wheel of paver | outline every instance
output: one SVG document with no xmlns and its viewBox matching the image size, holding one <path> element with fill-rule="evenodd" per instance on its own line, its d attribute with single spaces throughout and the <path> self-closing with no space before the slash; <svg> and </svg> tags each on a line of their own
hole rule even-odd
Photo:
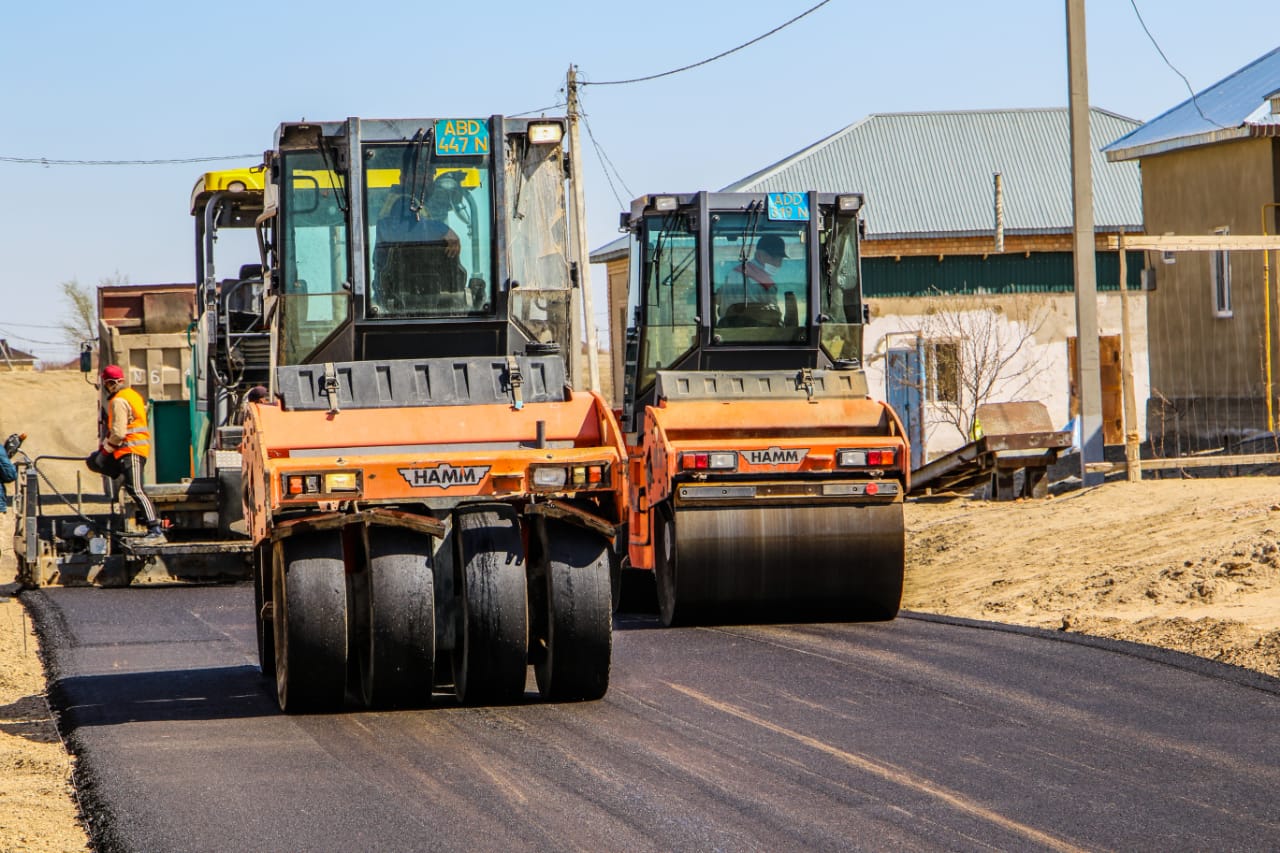
<svg viewBox="0 0 1280 853">
<path fill-rule="evenodd" d="M 347 588 L 340 535 L 336 531 L 289 537 L 277 544 L 273 575 L 274 624 L 277 694 L 280 707 L 287 712 L 331 710 L 341 706 L 345 696 L 348 626 Z"/>
<path fill-rule="evenodd" d="M 362 690 L 364 702 L 375 707 L 429 704 L 432 693 L 436 635 L 434 589 L 431 559 L 432 541 L 429 537 L 393 528 L 371 528 L 368 539 L 368 641 L 362 651 Z"/>
<path fill-rule="evenodd" d="M 459 509 L 455 512 L 454 535 L 458 576 L 457 588 L 462 598 L 453 663 L 455 687 L 459 700 L 468 704 L 515 702 L 523 696 L 528 660 L 528 613 L 524 547 L 518 517 L 505 505 L 489 505 L 484 507 Z"/>
<path fill-rule="evenodd" d="M 274 629 L 271 622 L 263 617 L 264 604 L 272 594 L 273 562 L 273 548 L 269 542 L 254 548 L 253 559 L 255 607 L 255 619 L 260 667 L 261 673 L 264 678 L 274 679 L 276 674 L 275 645 Z"/>
<path fill-rule="evenodd" d="M 533 668 L 542 698 L 560 701 L 600 699 L 608 689 L 611 648 L 611 575 L 609 543 L 598 535 L 574 526 L 548 521 L 546 527 L 546 629 L 545 652 Z"/>
<path fill-rule="evenodd" d="M 678 568 L 678 560 L 675 523 L 670 507 L 665 505 L 657 508 L 654 514 L 655 530 L 654 529 L 655 577 L 659 614 L 663 625 L 669 627 L 678 624 L 679 613 L 677 588 Z"/>
</svg>

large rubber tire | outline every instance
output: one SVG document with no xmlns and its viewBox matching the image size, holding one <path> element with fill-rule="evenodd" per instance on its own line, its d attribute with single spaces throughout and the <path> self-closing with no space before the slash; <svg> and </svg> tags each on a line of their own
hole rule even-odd
<svg viewBox="0 0 1280 853">
<path fill-rule="evenodd" d="M 256 628 L 258 653 L 262 677 L 275 680 L 276 672 L 275 641 L 273 623 L 263 617 L 264 604 L 272 594 L 273 574 L 273 547 L 269 542 L 255 547 L 253 554 L 254 598 L 254 616 Z"/>
<path fill-rule="evenodd" d="M 542 698 L 557 701 L 595 700 L 604 696 L 608 688 L 611 654 L 612 618 L 610 545 L 602 536 L 571 525 L 546 521 L 545 566 L 540 578 L 545 584 L 545 637 L 538 638 L 545 646 L 534 667 L 537 684 Z"/>
<path fill-rule="evenodd" d="M 654 540 L 655 578 L 659 616 L 663 625 L 667 627 L 678 625 L 682 610 L 678 605 L 678 552 L 674 517 L 671 508 L 665 504 L 656 508 L 654 515 Z"/>
<path fill-rule="evenodd" d="M 462 599 L 453 664 L 455 690 L 460 701 L 469 704 L 510 704 L 523 698 L 528 662 L 528 615 L 526 563 L 519 519 L 508 506 L 496 504 L 456 509 L 454 521 L 458 593 Z"/>
<path fill-rule="evenodd" d="M 348 628 L 347 587 L 340 534 L 335 531 L 289 537 L 277 544 L 274 562 L 273 585 L 277 696 L 280 708 L 289 714 L 333 710 L 341 707 L 345 698 Z"/>
<path fill-rule="evenodd" d="M 432 693 L 436 639 L 435 603 L 432 561 L 433 540 L 429 537 L 394 528 L 376 527 L 369 529 L 367 542 L 368 564 L 367 595 L 369 632 L 362 653 L 362 695 L 366 704 L 375 707 L 386 707 L 429 704 Z"/>
</svg>

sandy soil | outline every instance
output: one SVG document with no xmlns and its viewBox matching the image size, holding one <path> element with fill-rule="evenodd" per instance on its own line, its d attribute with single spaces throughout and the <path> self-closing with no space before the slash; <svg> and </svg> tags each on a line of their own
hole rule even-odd
<svg viewBox="0 0 1280 853">
<path fill-rule="evenodd" d="M 965 499 L 914 501 L 907 505 L 907 579 L 903 605 L 907 609 L 1078 632 L 1157 645 L 1280 676 L 1280 486 L 1275 478 L 1124 481 L 1043 500 L 997 504 Z M 37 641 L 12 586 L 0 587 L 0 851 L 81 851 L 88 848 L 70 783 L 72 765 L 49 715 Z M 94 392 L 76 372 L 21 375 L 0 373 L 0 439 L 12 431 L 28 431 L 27 450 L 34 454 L 84 455 L 95 445 Z M 0 559 L 0 585 L 15 577 L 10 543 L 6 541 Z"/>
<path fill-rule="evenodd" d="M 35 635 L 29 618 L 17 595 L 12 539 L 13 509 L 0 516 L 0 790 L 0 851 L 84 851 L 90 849 L 86 832 L 80 822 L 72 782 L 72 761 L 61 741 L 46 702 L 46 684 Z M 76 371 L 40 373 L 0 373 L 0 441 L 15 431 L 29 434 L 23 448 L 30 455 L 87 455 L 96 445 L 96 390 Z M 68 464 L 64 473 L 71 473 L 75 466 Z M 12 483 L 6 489 L 12 498 Z"/>
<path fill-rule="evenodd" d="M 907 510 L 907 581 L 903 605 L 908 609 L 1097 635 L 1162 646 L 1280 677 L 1280 481 L 1268 477 L 1116 482 L 1047 499 L 1000 504 L 966 500 L 911 503 Z"/>
</svg>

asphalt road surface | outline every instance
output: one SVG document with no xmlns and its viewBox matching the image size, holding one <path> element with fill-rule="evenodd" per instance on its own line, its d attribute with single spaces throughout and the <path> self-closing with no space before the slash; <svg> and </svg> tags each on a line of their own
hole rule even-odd
<svg viewBox="0 0 1280 853">
<path fill-rule="evenodd" d="M 257 669 L 250 586 L 157 589 L 55 589 L 29 593 L 55 677 L 52 697 L 65 735 L 79 758 L 79 783 L 99 851 L 724 850 L 882 850 L 1263 849 L 1280 843 L 1280 681 L 1146 647 L 907 615 L 883 624 L 797 625 L 661 630 L 645 618 L 622 619 L 615 630 L 612 685 L 603 702 L 543 705 L 530 685 L 527 704 L 465 709 L 443 695 L 426 710 L 282 716 Z"/>
</svg>

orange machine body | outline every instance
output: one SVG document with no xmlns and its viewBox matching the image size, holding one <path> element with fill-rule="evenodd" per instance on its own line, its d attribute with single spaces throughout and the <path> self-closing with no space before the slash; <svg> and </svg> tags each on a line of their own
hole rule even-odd
<svg viewBox="0 0 1280 853">
<path fill-rule="evenodd" d="M 554 498 L 569 493 L 595 495 L 620 518 L 625 492 L 625 447 L 613 417 L 597 393 L 578 391 L 565 402 L 528 403 L 519 409 L 503 404 L 346 410 L 331 414 L 324 411 L 286 411 L 275 405 L 256 403 L 249 407 L 244 436 L 246 512 L 255 544 L 270 538 L 278 518 L 302 509 L 329 510 L 354 501 L 362 508 L 444 500 L 491 498 L 496 500 Z M 323 491 L 323 476 L 337 472 L 354 472 L 356 490 Z M 566 468 L 564 486 L 541 486 L 534 477 L 537 468 Z M 290 478 L 321 477 L 321 491 L 289 491 Z"/>
<path fill-rule="evenodd" d="M 901 502 L 909 487 L 909 448 L 901 421 L 889 406 L 869 398 L 839 399 L 807 400 L 660 401 L 660 405 L 646 407 L 643 430 L 635 435 L 639 442 L 628 447 L 629 479 L 629 554 L 631 568 L 652 570 L 655 565 L 653 545 L 653 508 L 670 499 L 681 506 L 680 484 L 689 484 L 699 488 L 718 485 L 753 486 L 754 496 L 734 498 L 732 492 L 714 500 L 719 506 L 810 503 L 824 499 L 868 505 Z M 734 453 L 733 469 L 692 468 L 684 460 L 687 455 Z M 876 465 L 838 466 L 838 453 L 851 450 L 882 451 Z"/>
</svg>

